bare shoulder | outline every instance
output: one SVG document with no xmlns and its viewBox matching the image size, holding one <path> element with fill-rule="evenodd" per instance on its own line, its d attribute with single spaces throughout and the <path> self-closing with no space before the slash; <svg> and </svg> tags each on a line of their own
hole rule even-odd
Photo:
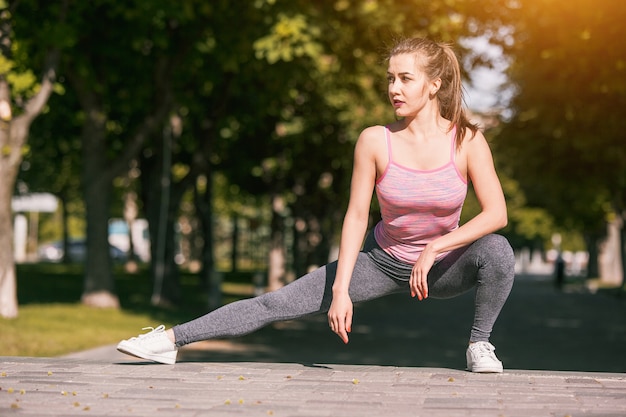
<svg viewBox="0 0 626 417">
<path fill-rule="evenodd" d="M 461 147 L 457 151 L 456 165 L 459 170 L 465 178 L 472 177 L 471 172 L 479 166 L 483 164 L 490 164 L 491 152 L 485 137 L 479 129 L 474 133 L 469 129 L 467 129 Z"/>
<path fill-rule="evenodd" d="M 376 126 L 371 126 L 364 129 L 361 133 L 359 137 L 359 141 L 366 142 L 384 142 L 385 133 L 384 127 L 380 125 L 374 125 Z"/>
<path fill-rule="evenodd" d="M 467 175 L 476 186 L 477 182 L 482 178 L 490 178 L 495 179 L 495 169 L 493 157 L 489 144 L 483 133 L 479 130 L 472 138 L 469 131 L 470 136 L 466 136 L 466 141 L 463 142 L 465 168 Z"/>
<path fill-rule="evenodd" d="M 484 157 L 492 154 L 488 143 L 483 133 L 478 129 L 475 134 L 469 129 L 466 132 L 464 141 L 463 142 L 464 146 L 462 147 L 466 148 L 468 158 Z"/>
<path fill-rule="evenodd" d="M 475 141 L 479 142 L 484 141 L 486 141 L 485 137 L 481 130 L 479 129 L 474 133 L 471 129 L 467 128 L 465 132 L 465 134 L 463 142 L 466 143 L 470 143 Z"/>
<path fill-rule="evenodd" d="M 357 151 L 369 153 L 375 153 L 381 150 L 381 146 L 384 150 L 385 144 L 385 138 L 384 127 L 379 125 L 371 126 L 364 129 L 359 136 L 356 147 L 357 147 Z"/>
<path fill-rule="evenodd" d="M 355 149 L 354 158 L 355 167 L 371 169 L 373 174 L 380 176 L 384 170 L 387 163 L 387 155 L 385 135 L 385 131 L 383 126 L 378 125 L 366 128 L 360 133 Z"/>
</svg>

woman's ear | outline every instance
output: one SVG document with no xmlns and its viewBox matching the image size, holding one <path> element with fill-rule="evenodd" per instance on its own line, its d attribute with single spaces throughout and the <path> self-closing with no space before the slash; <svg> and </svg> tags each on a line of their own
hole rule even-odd
<svg viewBox="0 0 626 417">
<path fill-rule="evenodd" d="M 431 81 L 430 94 L 429 92 L 430 98 L 434 98 L 441 86 L 442 80 L 441 82 L 441 78 L 436 78 L 435 80 Z"/>
</svg>

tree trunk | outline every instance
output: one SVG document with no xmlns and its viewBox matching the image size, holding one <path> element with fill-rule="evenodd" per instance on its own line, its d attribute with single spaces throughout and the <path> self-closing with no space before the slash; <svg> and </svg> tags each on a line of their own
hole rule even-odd
<svg viewBox="0 0 626 417">
<path fill-rule="evenodd" d="M 0 208 L 0 262 L 0 317 L 15 318 L 18 314 L 16 277 L 13 247 L 13 231 L 11 203 L 17 174 L 22 158 L 22 148 L 26 143 L 28 130 L 34 117 L 28 117 L 24 115 L 11 121 L 11 113 L 0 115 L 0 146 L 2 150 L 0 156 Z M 8 103 L 8 85 L 4 79 L 0 79 L 0 108 L 3 103 Z"/>
<path fill-rule="evenodd" d="M 56 70 L 59 54 L 59 50 L 53 50 L 48 54 L 43 74 L 40 90 L 26 104 L 21 115 L 13 119 L 12 115 L 10 86 L 6 79 L 4 74 L 0 75 L 0 228 L 0 293 L 0 317 L 15 318 L 18 314 L 17 289 L 15 263 L 13 249 L 13 231 L 11 202 L 17 173 L 22 160 L 22 154 L 23 148 L 27 141 L 29 128 L 32 122 L 41 112 L 52 92 L 52 87 L 56 77 Z M 10 59 L 12 43 L 10 13 L 0 16 L 0 51 L 3 58 Z"/>
<path fill-rule="evenodd" d="M 128 229 L 128 245 L 125 268 L 126 271 L 133 273 L 137 271 L 137 267 L 138 257 L 135 250 L 134 239 L 134 226 L 138 216 L 137 195 L 135 191 L 129 190 L 124 195 L 124 202 L 123 217 Z M 130 187 L 132 180 L 129 175 L 127 187 Z"/>
<path fill-rule="evenodd" d="M 0 118 L 0 143 L 2 150 L 0 157 L 0 204 L 0 252 L 0 316 L 7 318 L 15 318 L 18 314 L 15 266 L 13 248 L 13 229 L 11 203 L 17 170 L 21 160 L 20 145 L 26 138 L 16 138 L 12 131 L 10 103 L 10 93 L 8 84 L 3 77 L 0 81 L 0 104 L 3 108 Z M 15 129 L 18 133 L 23 129 Z M 10 152 L 5 154 L 5 148 Z M 8 106 L 8 111 L 3 109 Z"/>
<path fill-rule="evenodd" d="M 621 218 L 616 218 L 607 223 L 608 234 L 606 238 L 602 244 L 602 248 L 599 261 L 600 277 L 600 281 L 611 286 L 621 286 L 623 281 L 622 270 L 623 266 L 622 255 L 622 249 L 623 245 L 621 241 L 622 227 Z"/>
<path fill-rule="evenodd" d="M 151 303 L 156 306 L 170 306 L 179 302 L 181 297 L 179 274 L 178 266 L 175 262 L 176 248 L 176 241 L 174 233 L 175 215 L 174 217 L 168 209 L 167 218 L 163 224 L 156 221 L 151 221 L 150 224 L 155 226 L 155 230 L 156 237 L 152 238 L 151 253 L 151 268 L 153 280 L 153 290 L 151 298 Z"/>
<path fill-rule="evenodd" d="M 213 310 L 222 306 L 222 275 L 215 270 L 214 250 L 213 205 L 212 207 L 213 193 L 213 184 L 212 173 L 208 171 L 206 181 L 206 188 L 204 193 L 200 193 L 196 187 L 195 198 L 195 202 L 202 230 L 204 244 L 202 250 L 202 272 L 201 270 L 202 281 L 207 291 L 207 304 L 209 310 Z"/>
<path fill-rule="evenodd" d="M 268 269 L 268 290 L 273 291 L 283 286 L 285 282 L 285 251 L 284 246 L 285 230 L 283 213 L 285 209 L 283 198 L 275 193 L 272 197 L 271 239 L 270 243 Z"/>
<path fill-rule="evenodd" d="M 626 226 L 625 228 L 626 220 L 626 211 L 621 211 L 620 234 L 620 257 L 622 261 L 622 280 L 621 285 L 623 289 L 626 289 L 625 282 L 626 284 Z"/>
<path fill-rule="evenodd" d="M 62 262 L 65 264 L 69 263 L 69 253 L 68 249 L 69 235 L 69 215 L 67 209 L 67 199 L 65 194 L 63 192 L 56 196 L 60 199 L 61 213 L 61 218 L 62 236 L 61 245 L 62 243 L 63 253 Z"/>
<path fill-rule="evenodd" d="M 18 308 L 16 276 L 12 241 L 13 235 L 13 229 L 11 211 L 11 202 L 16 169 L 13 169 L 5 163 L 5 158 L 0 158 L 0 173 L 2 180 L 0 183 L 0 230 L 3 230 L 0 234 L 0 316 L 6 318 L 15 318 L 18 314 Z"/>
<path fill-rule="evenodd" d="M 153 290 L 151 299 L 153 305 L 170 305 L 179 301 L 180 293 L 179 271 L 175 262 L 176 246 L 174 226 L 177 220 L 178 208 L 186 186 L 180 183 L 172 183 L 164 187 L 162 170 L 164 166 L 162 152 L 155 152 L 151 158 L 141 160 L 141 167 L 142 195 L 146 214 L 149 224 L 151 243 L 151 273 L 153 281 Z"/>
<path fill-rule="evenodd" d="M 232 228 L 231 252 L 231 272 L 235 273 L 238 272 L 238 261 L 239 255 L 238 251 L 239 245 L 239 216 L 234 212 L 231 217 Z"/>
<path fill-rule="evenodd" d="M 105 174 L 108 168 L 106 158 L 107 152 L 104 125 L 106 117 L 93 106 L 88 110 L 83 132 L 83 182 L 86 213 L 86 223 L 87 233 L 86 238 L 87 254 L 86 258 L 83 293 L 81 300 L 83 304 L 94 307 L 109 308 L 119 308 L 119 300 L 115 293 L 108 240 L 109 205 L 112 185 L 109 177 Z"/>
<path fill-rule="evenodd" d="M 165 219 L 160 220 L 158 201 L 153 201 L 159 198 L 157 191 L 152 199 L 146 200 L 146 216 L 149 223 L 151 242 L 150 248 L 151 254 L 151 262 L 150 267 L 153 284 L 151 299 L 152 304 L 158 306 L 169 306 L 179 302 L 181 293 L 178 267 L 175 261 L 176 250 L 175 227 L 177 210 L 170 207 L 177 205 L 180 199 L 174 194 L 168 208 L 166 207 Z M 151 184 L 151 189 L 155 189 L 155 184 Z"/>
</svg>

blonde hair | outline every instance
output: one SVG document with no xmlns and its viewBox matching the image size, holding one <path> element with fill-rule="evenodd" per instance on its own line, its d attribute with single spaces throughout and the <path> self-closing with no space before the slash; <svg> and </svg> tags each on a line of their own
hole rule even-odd
<svg viewBox="0 0 626 417">
<path fill-rule="evenodd" d="M 460 67 L 458 60 L 451 46 L 445 43 L 440 43 L 424 38 L 407 38 L 399 41 L 391 48 L 387 56 L 387 60 L 396 55 L 405 54 L 416 54 L 416 61 L 430 80 L 441 79 L 441 85 L 436 94 L 441 116 L 451 121 L 450 131 L 455 125 L 457 128 L 455 139 L 456 148 L 460 147 L 468 129 L 472 132 L 473 138 L 479 127 L 468 120 L 464 107 L 464 101 Z"/>
</svg>

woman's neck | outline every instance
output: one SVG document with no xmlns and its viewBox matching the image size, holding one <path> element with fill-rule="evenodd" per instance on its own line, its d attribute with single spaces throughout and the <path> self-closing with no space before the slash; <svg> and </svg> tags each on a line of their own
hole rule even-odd
<svg viewBox="0 0 626 417">
<path fill-rule="evenodd" d="M 450 121 L 440 116 L 440 115 L 437 111 L 435 114 L 425 115 L 422 113 L 414 117 L 407 117 L 397 122 L 399 130 L 405 130 L 412 136 L 418 138 L 424 138 L 433 137 L 433 133 L 438 132 L 442 132 L 447 133 L 450 129 Z"/>
</svg>

